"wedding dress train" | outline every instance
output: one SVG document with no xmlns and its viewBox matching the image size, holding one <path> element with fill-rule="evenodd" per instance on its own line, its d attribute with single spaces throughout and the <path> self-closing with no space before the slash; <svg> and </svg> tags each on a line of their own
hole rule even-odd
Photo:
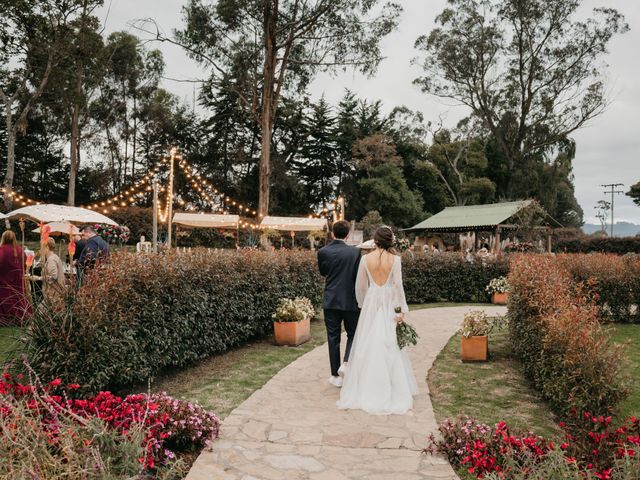
<svg viewBox="0 0 640 480">
<path fill-rule="evenodd" d="M 399 349 L 396 336 L 395 308 L 399 306 L 404 313 L 408 312 L 402 281 L 401 258 L 395 255 L 392 268 L 386 281 L 383 285 L 376 284 L 368 270 L 366 256 L 361 259 L 356 282 L 356 296 L 361 310 L 341 393 L 337 406 L 341 409 L 361 409 L 371 414 L 381 415 L 396 414 L 404 414 L 413 407 L 413 396 L 417 394 L 418 388 L 410 361 L 405 351 Z"/>
</svg>

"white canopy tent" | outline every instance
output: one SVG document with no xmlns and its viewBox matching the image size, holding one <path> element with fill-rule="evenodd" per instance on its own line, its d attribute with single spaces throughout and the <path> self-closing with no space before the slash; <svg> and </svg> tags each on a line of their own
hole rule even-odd
<svg viewBox="0 0 640 480">
<path fill-rule="evenodd" d="M 294 232 L 313 231 L 322 231 L 328 228 L 327 220 L 323 218 L 293 217 L 278 217 L 266 216 L 262 221 L 259 228 Z"/>
<path fill-rule="evenodd" d="M 9 219 L 26 218 L 36 222 L 43 222 L 47 223 L 56 222 L 67 222 L 77 224 L 104 224 L 117 226 L 118 224 L 107 216 L 94 211 L 82 208 L 51 204 L 40 204 L 25 207 L 15 210 L 6 215 Z"/>
<path fill-rule="evenodd" d="M 233 228 L 235 229 L 239 227 L 240 218 L 239 215 L 208 214 L 198 213 L 194 214 L 190 213 L 176 213 L 173 218 L 173 223 L 179 225 L 203 228 Z"/>
<path fill-rule="evenodd" d="M 80 231 L 77 227 L 72 224 L 68 222 L 52 222 L 47 224 L 50 228 L 50 233 L 53 234 L 58 234 L 56 233 L 62 234 L 69 235 L 70 233 L 74 235 L 79 235 Z M 34 233 L 40 233 L 40 229 L 39 227 L 33 230 Z"/>
</svg>

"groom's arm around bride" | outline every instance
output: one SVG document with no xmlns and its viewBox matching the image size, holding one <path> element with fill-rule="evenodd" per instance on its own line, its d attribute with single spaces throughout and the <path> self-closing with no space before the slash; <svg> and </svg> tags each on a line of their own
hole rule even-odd
<svg viewBox="0 0 640 480">
<path fill-rule="evenodd" d="M 341 378 L 340 345 L 341 329 L 343 321 L 347 334 L 347 343 L 344 356 L 344 362 L 348 361 L 350 351 L 358 320 L 359 311 L 355 293 L 355 284 L 361 255 L 359 249 L 345 244 L 350 231 L 350 224 L 345 221 L 337 221 L 332 228 L 332 242 L 318 251 L 318 262 L 320 273 L 325 279 L 325 285 L 323 301 L 324 315 L 328 341 L 331 372 L 330 382 L 337 386 L 341 386 Z"/>
</svg>

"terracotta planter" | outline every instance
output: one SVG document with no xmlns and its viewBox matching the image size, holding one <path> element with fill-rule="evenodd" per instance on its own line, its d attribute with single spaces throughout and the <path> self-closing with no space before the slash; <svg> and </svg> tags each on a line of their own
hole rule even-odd
<svg viewBox="0 0 640 480">
<path fill-rule="evenodd" d="M 464 337 L 461 338 L 461 353 L 462 361 L 464 362 L 487 361 L 488 357 L 488 336 L 482 336 Z"/>
<path fill-rule="evenodd" d="M 300 322 L 274 322 L 275 341 L 277 345 L 297 346 L 310 340 L 310 321 L 308 318 Z"/>
<path fill-rule="evenodd" d="M 506 305 L 508 300 L 508 293 L 493 293 L 491 297 L 491 301 L 493 304 L 502 305 Z"/>
</svg>

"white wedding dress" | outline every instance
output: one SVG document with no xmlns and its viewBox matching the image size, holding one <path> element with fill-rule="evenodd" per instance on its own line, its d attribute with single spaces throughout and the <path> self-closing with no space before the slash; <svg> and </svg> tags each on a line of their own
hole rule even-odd
<svg viewBox="0 0 640 480">
<path fill-rule="evenodd" d="M 408 312 L 402 280 L 401 261 L 400 256 L 395 256 L 389 276 L 383 285 L 376 284 L 368 270 L 366 256 L 361 259 L 356 282 L 356 295 L 361 311 L 340 396 L 337 406 L 341 409 L 360 409 L 375 415 L 404 414 L 413 407 L 413 395 L 417 394 L 418 389 L 412 367 L 405 351 L 399 349 L 396 336 L 395 308 L 399 306 L 404 313 Z"/>
</svg>

